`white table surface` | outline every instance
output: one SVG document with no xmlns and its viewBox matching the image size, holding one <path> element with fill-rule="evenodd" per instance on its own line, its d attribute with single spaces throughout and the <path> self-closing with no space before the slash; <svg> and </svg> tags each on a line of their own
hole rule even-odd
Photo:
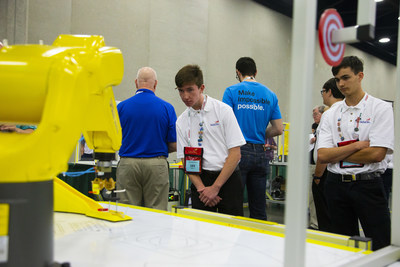
<svg viewBox="0 0 400 267">
<path fill-rule="evenodd" d="M 208 266 L 212 267 L 221 266 L 283 266 L 284 238 L 278 236 L 226 226 L 168 214 L 128 207 L 118 207 L 134 219 L 131 221 L 114 223 L 96 219 L 77 214 L 55 213 L 55 244 L 54 259 L 58 262 L 70 262 L 72 267 L 104 267 L 108 266 L 119 267 L 145 266 L 150 267 L 159 266 L 172 267 L 195 266 Z M 306 266 L 338 266 L 353 259 L 364 256 L 363 254 L 315 244 L 306 243 Z"/>
</svg>

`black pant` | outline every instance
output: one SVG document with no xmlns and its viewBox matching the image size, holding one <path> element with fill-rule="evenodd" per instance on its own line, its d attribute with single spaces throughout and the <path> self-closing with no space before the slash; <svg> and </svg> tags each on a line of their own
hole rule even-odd
<svg viewBox="0 0 400 267">
<path fill-rule="evenodd" d="M 324 176 L 322 176 L 318 185 L 314 182 L 312 184 L 312 193 L 313 195 L 316 212 L 318 224 L 318 230 L 327 232 L 331 232 L 331 222 L 330 215 L 329 215 L 327 203 L 325 195 L 325 184 L 327 177 L 327 171 L 326 169 L 323 175 Z"/>
<path fill-rule="evenodd" d="M 392 190 L 392 183 L 393 169 L 389 169 L 389 167 L 382 175 L 383 182 L 385 190 L 386 195 L 389 200 L 389 196 Z"/>
<path fill-rule="evenodd" d="M 223 186 L 222 186 L 218 195 L 223 199 L 215 206 L 211 207 L 205 206 L 203 202 L 201 202 L 199 198 L 199 194 L 197 190 L 193 184 L 191 185 L 192 195 L 192 208 L 221 213 L 233 215 L 238 216 L 243 216 L 243 184 L 242 186 L 240 171 L 234 171 L 233 173 Z M 210 186 L 214 183 L 220 172 L 203 170 L 200 176 L 205 187 Z"/>
<path fill-rule="evenodd" d="M 386 246 L 390 245 L 390 238 L 391 224 L 390 217 L 386 195 L 384 191 L 383 183 L 381 178 L 376 178 L 373 180 L 369 180 L 349 182 L 342 182 L 340 176 L 332 173 L 328 172 L 327 180 L 325 184 L 325 190 L 328 207 L 331 218 L 333 232 L 336 233 L 350 236 L 359 235 L 359 231 L 358 220 L 360 220 L 365 236 L 372 238 L 372 249 L 376 250 Z"/>
</svg>

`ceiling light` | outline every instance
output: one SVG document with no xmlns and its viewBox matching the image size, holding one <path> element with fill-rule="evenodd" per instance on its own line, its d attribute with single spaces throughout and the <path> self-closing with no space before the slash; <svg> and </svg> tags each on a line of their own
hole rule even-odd
<svg viewBox="0 0 400 267">
<path fill-rule="evenodd" d="M 375 2 L 382 2 L 384 0 L 375 0 Z"/>
<path fill-rule="evenodd" d="M 385 37 L 378 40 L 380 41 L 378 42 L 382 43 L 386 43 L 390 41 L 390 38 Z"/>
</svg>

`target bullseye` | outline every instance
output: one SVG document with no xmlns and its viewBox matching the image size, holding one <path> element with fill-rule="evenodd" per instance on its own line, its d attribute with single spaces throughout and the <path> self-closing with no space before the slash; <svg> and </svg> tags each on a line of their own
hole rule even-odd
<svg viewBox="0 0 400 267">
<path fill-rule="evenodd" d="M 341 17 L 335 9 L 327 9 L 321 16 L 318 29 L 319 35 L 319 42 L 322 55 L 325 60 L 329 65 L 334 66 L 339 65 L 343 58 L 345 49 L 345 43 L 332 43 L 332 33 L 337 30 L 343 29 L 344 26 Z"/>
</svg>

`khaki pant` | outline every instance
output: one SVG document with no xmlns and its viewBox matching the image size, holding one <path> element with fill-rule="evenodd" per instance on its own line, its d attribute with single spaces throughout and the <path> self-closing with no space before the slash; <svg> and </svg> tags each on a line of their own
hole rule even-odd
<svg viewBox="0 0 400 267">
<path fill-rule="evenodd" d="M 163 210 L 167 210 L 169 189 L 169 172 L 168 163 L 165 157 L 155 157 L 153 158 L 121 158 L 117 168 L 117 179 L 116 184 L 118 190 L 126 189 L 126 192 L 118 194 L 121 203 L 123 203 Z"/>
<path fill-rule="evenodd" d="M 310 217 L 309 221 L 310 225 L 309 226 L 315 229 L 318 229 L 318 224 L 316 210 L 313 196 L 312 189 L 313 179 L 313 175 L 315 171 L 315 165 L 310 165 L 310 174 L 309 193 L 308 192 L 309 198 L 309 211 Z"/>
</svg>

